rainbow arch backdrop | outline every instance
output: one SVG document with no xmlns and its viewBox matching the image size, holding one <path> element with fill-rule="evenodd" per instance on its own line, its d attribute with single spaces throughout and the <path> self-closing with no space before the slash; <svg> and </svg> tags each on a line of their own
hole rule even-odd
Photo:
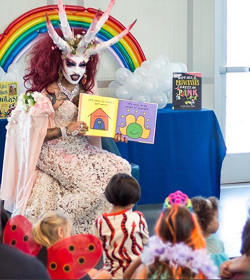
<svg viewBox="0 0 250 280">
<path fill-rule="evenodd" d="M 7 72 L 9 65 L 16 62 L 31 48 L 35 41 L 39 39 L 40 34 L 47 32 L 45 16 L 46 12 L 55 28 L 59 28 L 59 18 L 57 10 L 57 5 L 48 5 L 31 10 L 22 15 L 15 20 L 5 29 L 4 33 L 0 34 L 0 66 Z M 109 48 L 108 51 L 113 55 L 120 67 L 125 67 L 129 69 L 133 72 L 136 68 L 140 66 L 142 62 L 146 60 L 145 56 L 140 45 L 133 35 L 130 33 L 117 43 Z M 92 8 L 87 9 L 81 6 L 65 5 L 68 20 L 72 28 L 81 27 L 85 29 L 88 29 L 97 11 L 96 9 Z M 107 22 L 103 26 L 97 35 L 99 42 L 106 41 L 114 37 L 126 28 L 118 21 L 114 18 L 110 16 Z"/>
</svg>

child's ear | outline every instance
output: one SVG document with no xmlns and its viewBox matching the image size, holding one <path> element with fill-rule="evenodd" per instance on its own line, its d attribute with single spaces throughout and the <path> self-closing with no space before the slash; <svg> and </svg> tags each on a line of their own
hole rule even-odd
<svg viewBox="0 0 250 280">
<path fill-rule="evenodd" d="M 63 229 L 64 228 L 60 227 L 58 229 L 58 235 L 59 239 L 63 239 Z"/>
</svg>

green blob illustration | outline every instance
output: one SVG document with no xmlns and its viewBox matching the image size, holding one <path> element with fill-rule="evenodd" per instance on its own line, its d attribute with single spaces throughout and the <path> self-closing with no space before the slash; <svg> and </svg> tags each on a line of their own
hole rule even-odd
<svg viewBox="0 0 250 280">
<path fill-rule="evenodd" d="M 101 126 L 102 122 L 99 120 L 97 121 L 98 127 L 98 129 L 101 130 L 102 129 Z"/>
<path fill-rule="evenodd" d="M 128 125 L 126 132 L 127 132 L 127 136 L 133 139 L 135 139 L 140 138 L 143 132 L 143 130 L 141 126 L 142 125 L 140 125 L 136 123 L 132 123 Z"/>
</svg>

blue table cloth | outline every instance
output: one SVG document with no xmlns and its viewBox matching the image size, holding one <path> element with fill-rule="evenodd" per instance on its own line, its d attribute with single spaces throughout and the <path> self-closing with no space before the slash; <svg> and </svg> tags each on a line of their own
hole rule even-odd
<svg viewBox="0 0 250 280">
<path fill-rule="evenodd" d="M 158 110 L 155 141 L 154 145 L 132 142 L 126 144 L 116 143 L 123 157 L 130 162 L 138 164 L 140 168 L 140 177 L 139 181 L 142 189 L 142 194 L 139 204 L 145 204 L 162 203 L 168 194 L 177 190 L 181 190 L 190 197 L 198 195 L 207 196 L 215 196 L 219 198 L 220 194 L 220 175 L 222 163 L 226 153 L 226 149 L 223 137 L 216 117 L 213 111 L 204 109 L 200 111 L 173 111 L 170 103 L 165 109 Z M 2 175 L 2 164 L 3 160 L 7 119 L 0 119 L 0 175 Z"/>
<path fill-rule="evenodd" d="M 226 147 L 215 113 L 211 110 L 203 109 L 200 111 L 182 111 L 172 110 L 172 105 L 168 104 L 164 109 L 158 110 L 155 141 L 153 145 L 141 143 L 131 142 L 127 144 L 117 143 L 122 156 L 130 162 L 138 164 L 140 168 L 140 177 L 139 181 L 141 186 L 142 192 L 141 198 L 139 204 L 144 204 L 163 203 L 166 196 L 179 189 L 190 197 L 199 195 L 220 197 L 220 178 L 222 163 L 226 153 Z"/>
</svg>

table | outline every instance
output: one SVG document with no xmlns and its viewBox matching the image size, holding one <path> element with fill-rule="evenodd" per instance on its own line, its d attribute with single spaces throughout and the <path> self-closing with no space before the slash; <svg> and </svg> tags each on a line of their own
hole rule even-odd
<svg viewBox="0 0 250 280">
<path fill-rule="evenodd" d="M 177 190 L 181 190 L 190 197 L 198 195 L 207 196 L 215 196 L 219 198 L 220 194 L 220 175 L 222 163 L 226 153 L 226 147 L 224 141 L 215 113 L 211 110 L 203 109 L 200 111 L 176 111 L 172 110 L 172 105 L 168 104 L 166 108 L 158 110 L 155 141 L 154 145 L 132 142 L 126 144 L 116 143 L 123 157 L 130 162 L 138 164 L 140 168 L 140 177 L 139 181 L 142 189 L 142 194 L 139 204 L 145 204 L 162 203 L 168 194 Z M 5 139 L 5 127 L 7 123 L 7 119 L 0 119 L 0 174 L 1 176 Z"/>
<path fill-rule="evenodd" d="M 122 156 L 130 162 L 138 164 L 140 168 L 140 177 L 139 182 L 141 186 L 142 192 L 141 198 L 139 204 L 144 204 L 163 203 L 165 198 L 172 192 L 179 190 L 185 193 L 190 197 L 199 195 L 220 197 L 220 178 L 222 163 L 226 153 L 226 147 L 215 113 L 211 110 L 203 109 L 199 111 L 182 111 L 172 110 L 172 104 L 168 104 L 164 109 L 158 110 L 155 141 L 154 145 L 132 142 L 127 143 L 129 144 L 117 143 Z"/>
</svg>

